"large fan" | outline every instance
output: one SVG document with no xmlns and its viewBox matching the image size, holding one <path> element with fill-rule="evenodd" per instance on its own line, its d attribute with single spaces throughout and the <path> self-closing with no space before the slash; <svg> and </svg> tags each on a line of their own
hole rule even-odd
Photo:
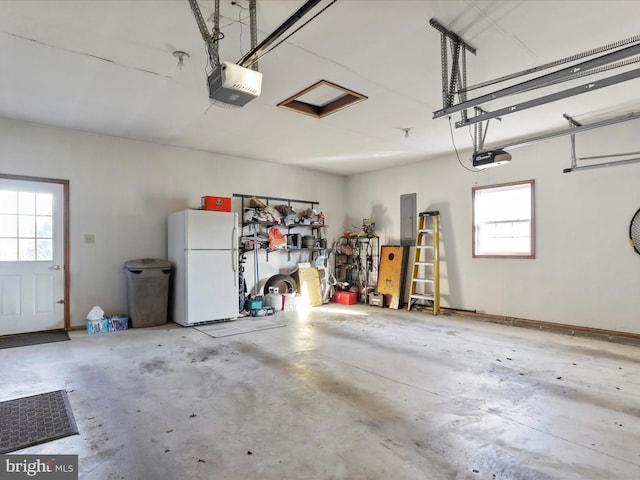
<svg viewBox="0 0 640 480">
<path fill-rule="evenodd" d="M 640 208 L 634 215 L 630 223 L 629 232 L 629 242 L 636 252 L 636 253 L 640 254 Z"/>
</svg>

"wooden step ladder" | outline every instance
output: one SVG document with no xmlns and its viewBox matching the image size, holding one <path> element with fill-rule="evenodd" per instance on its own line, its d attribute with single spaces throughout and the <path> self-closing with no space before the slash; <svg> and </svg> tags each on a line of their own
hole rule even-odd
<svg viewBox="0 0 640 480">
<path fill-rule="evenodd" d="M 440 215 L 439 211 L 426 211 L 419 214 L 418 227 L 416 238 L 414 260 L 408 308 L 409 311 L 417 301 L 428 301 L 432 303 L 433 315 L 439 314 L 440 304 L 439 265 L 439 243 Z"/>
</svg>

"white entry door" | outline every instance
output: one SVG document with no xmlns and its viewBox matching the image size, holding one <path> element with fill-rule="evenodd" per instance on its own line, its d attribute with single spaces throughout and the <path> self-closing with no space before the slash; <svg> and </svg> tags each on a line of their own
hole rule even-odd
<svg viewBox="0 0 640 480">
<path fill-rule="evenodd" d="M 65 266 L 64 249 L 64 185 L 60 183 L 50 183 L 0 178 L 0 335 L 6 335 L 64 328 L 64 270 Z"/>
</svg>

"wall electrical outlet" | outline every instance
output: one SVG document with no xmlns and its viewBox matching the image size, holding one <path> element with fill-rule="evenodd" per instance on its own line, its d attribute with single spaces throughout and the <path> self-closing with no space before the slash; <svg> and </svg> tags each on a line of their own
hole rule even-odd
<svg viewBox="0 0 640 480">
<path fill-rule="evenodd" d="M 87 244 L 91 244 L 95 243 L 95 235 L 93 234 L 85 234 L 84 237 L 84 242 Z"/>
</svg>

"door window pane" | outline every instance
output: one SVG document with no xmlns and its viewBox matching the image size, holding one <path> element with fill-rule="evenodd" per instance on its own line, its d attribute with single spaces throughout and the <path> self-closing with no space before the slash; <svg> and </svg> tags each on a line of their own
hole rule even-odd
<svg viewBox="0 0 640 480">
<path fill-rule="evenodd" d="M 18 259 L 21 261 L 36 261 L 36 248 L 35 239 L 18 239 Z"/>
<path fill-rule="evenodd" d="M 0 213 L 8 213 L 13 214 L 17 213 L 17 192 L 13 191 L 1 190 L 0 193 Z"/>
<path fill-rule="evenodd" d="M 39 238 L 52 238 L 52 217 L 48 216 L 38 216 L 36 220 L 36 236 Z"/>
<path fill-rule="evenodd" d="M 18 241 L 14 238 L 0 238 L 0 261 L 17 261 L 18 257 Z"/>
<path fill-rule="evenodd" d="M 36 214 L 35 204 L 36 205 L 35 201 L 36 195 L 32 192 L 19 192 L 18 197 L 18 214 Z"/>
<path fill-rule="evenodd" d="M 36 196 L 36 211 L 37 215 L 46 215 L 51 216 L 53 213 L 53 195 L 48 193 L 38 193 Z"/>
<path fill-rule="evenodd" d="M 17 237 L 18 216 L 14 215 L 0 214 L 0 237 Z"/>
<path fill-rule="evenodd" d="M 37 239 L 37 260 L 42 261 L 49 261 L 53 260 L 53 244 L 51 239 Z"/>
<path fill-rule="evenodd" d="M 31 238 L 35 238 L 35 216 L 31 215 L 19 215 L 19 224 L 18 233 L 20 238 L 24 238 L 26 237 Z"/>
</svg>

